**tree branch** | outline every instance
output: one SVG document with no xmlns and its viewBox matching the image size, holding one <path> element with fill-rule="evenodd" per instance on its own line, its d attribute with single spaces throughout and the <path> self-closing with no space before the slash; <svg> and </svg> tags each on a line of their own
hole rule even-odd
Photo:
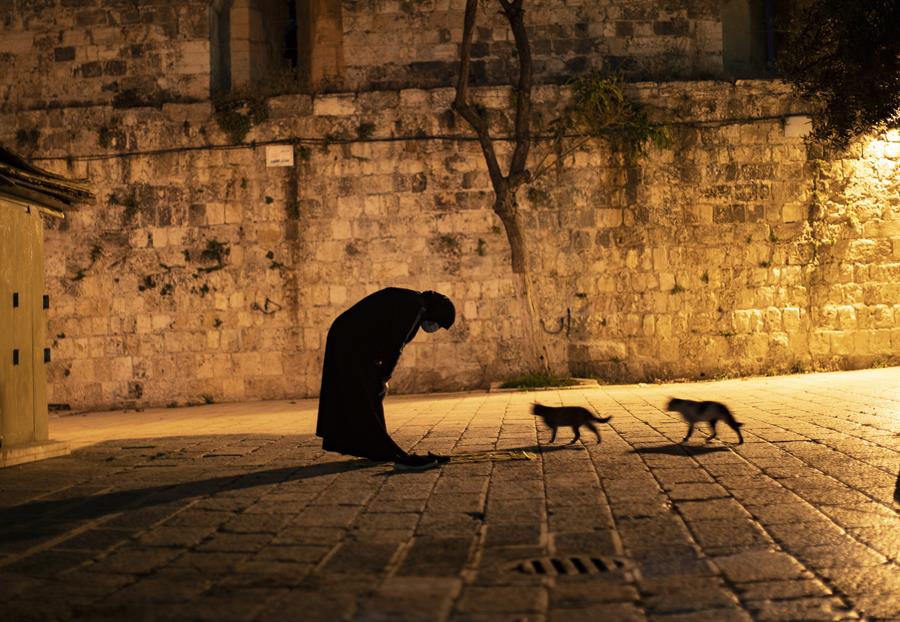
<svg viewBox="0 0 900 622">
<path fill-rule="evenodd" d="M 477 0 L 467 0 L 464 22 L 464 29 L 462 41 L 460 45 L 460 68 L 455 97 L 452 108 L 466 120 L 476 133 L 484 155 L 493 187 L 498 196 L 505 189 L 506 181 L 500 169 L 486 119 L 480 115 L 468 101 L 468 88 L 470 69 L 472 40 L 477 10 Z"/>
<path fill-rule="evenodd" d="M 524 22 L 523 0 L 499 0 L 512 30 L 519 58 L 519 74 L 516 97 L 515 146 L 510 165 L 509 178 L 510 185 L 515 188 L 527 181 L 526 164 L 531 142 L 530 130 L 531 112 L 531 94 L 533 79 L 533 64 L 529 41 Z"/>
</svg>

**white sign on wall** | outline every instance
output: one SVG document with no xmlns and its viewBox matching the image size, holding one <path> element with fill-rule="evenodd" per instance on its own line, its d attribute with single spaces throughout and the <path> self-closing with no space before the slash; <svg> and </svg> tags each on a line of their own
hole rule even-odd
<svg viewBox="0 0 900 622">
<path fill-rule="evenodd" d="M 801 138 L 807 136 L 812 130 L 812 126 L 810 117 L 803 115 L 788 116 L 784 122 L 784 136 L 788 138 Z"/>
<path fill-rule="evenodd" d="M 266 148 L 266 163 L 267 167 L 285 167 L 294 165 L 294 154 L 292 145 L 268 145 Z"/>
</svg>

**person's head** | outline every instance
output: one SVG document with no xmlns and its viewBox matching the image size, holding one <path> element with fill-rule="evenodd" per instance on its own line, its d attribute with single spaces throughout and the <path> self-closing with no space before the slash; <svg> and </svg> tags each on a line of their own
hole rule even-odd
<svg viewBox="0 0 900 622">
<path fill-rule="evenodd" d="M 455 308 L 451 300 L 442 294 L 430 290 L 422 292 L 422 297 L 425 307 L 421 321 L 421 326 L 424 331 L 429 333 L 434 332 L 441 328 L 449 329 L 453 324 L 455 320 Z"/>
</svg>

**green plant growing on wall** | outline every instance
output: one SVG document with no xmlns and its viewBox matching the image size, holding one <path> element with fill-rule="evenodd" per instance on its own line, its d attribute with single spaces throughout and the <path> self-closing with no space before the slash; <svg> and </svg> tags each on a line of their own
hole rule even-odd
<svg viewBox="0 0 900 622">
<path fill-rule="evenodd" d="M 143 291 L 155 288 L 157 284 L 155 279 L 153 275 L 145 275 L 141 281 L 138 286 L 138 291 Z"/>
<path fill-rule="evenodd" d="M 275 253 L 271 250 L 266 253 L 265 257 L 270 260 L 270 265 L 267 267 L 270 269 L 276 269 L 287 268 L 282 262 L 275 260 Z"/>
<path fill-rule="evenodd" d="M 439 253 L 452 256 L 459 256 L 461 253 L 461 247 L 459 239 L 459 236 L 448 234 L 442 234 L 435 239 L 433 243 Z"/>
<path fill-rule="evenodd" d="M 624 90 L 625 84 L 621 75 L 606 76 L 593 72 L 576 77 L 569 81 L 572 99 L 558 118 L 551 122 L 552 140 L 548 150 L 532 172 L 532 178 L 537 179 L 550 169 L 558 167 L 569 155 L 596 139 L 605 140 L 611 147 L 622 151 L 629 162 L 648 155 L 649 147 L 664 148 L 671 146 L 672 138 L 668 126 L 650 121 L 644 106 L 627 98 Z"/>
<path fill-rule="evenodd" d="M 551 197 L 547 191 L 533 186 L 528 186 L 526 193 L 526 197 L 530 203 L 541 206 L 544 205 L 549 205 Z"/>
<path fill-rule="evenodd" d="M 98 132 L 97 139 L 98 145 L 104 149 L 120 147 L 124 137 L 121 131 L 114 125 L 108 125 L 100 128 Z"/>
<path fill-rule="evenodd" d="M 233 93 L 215 96 L 212 101 L 214 109 L 214 117 L 219 128 L 226 133 L 233 144 L 238 144 L 242 143 L 253 126 L 263 122 L 268 118 L 268 110 L 267 97 L 263 91 L 239 91 Z"/>
<path fill-rule="evenodd" d="M 453 234 L 442 234 L 429 240 L 429 245 L 434 253 L 444 256 L 444 262 L 443 266 L 444 270 L 451 274 L 457 274 L 459 270 L 462 251 L 461 236 Z"/>
<path fill-rule="evenodd" d="M 223 269 L 225 266 L 225 260 L 230 253 L 230 249 L 227 244 L 223 243 L 216 239 L 207 240 L 207 245 L 200 255 L 202 260 L 214 262 L 214 266 L 200 267 L 198 271 L 207 273 Z"/>
<path fill-rule="evenodd" d="M 321 145 L 322 151 L 327 151 L 331 144 L 347 142 L 350 138 L 349 134 L 343 129 L 327 132 L 324 136 Z"/>
<path fill-rule="evenodd" d="M 116 92 L 112 99 L 111 103 L 113 108 L 120 109 L 139 107 L 154 107 L 161 108 L 167 101 L 174 101 L 179 98 L 173 93 L 155 86 L 150 89 L 138 89 L 132 88 L 126 89 Z"/>
<path fill-rule="evenodd" d="M 33 127 L 28 129 L 21 128 L 16 131 L 15 140 L 16 148 L 21 152 L 32 152 L 37 148 L 40 138 L 41 132 L 38 128 Z"/>
<path fill-rule="evenodd" d="M 117 191 L 109 195 L 107 201 L 109 205 L 119 205 L 124 207 L 123 218 L 125 224 L 132 224 L 140 210 L 140 203 L 138 198 L 137 191 L 134 187 L 130 187 L 127 191 Z"/>
<path fill-rule="evenodd" d="M 366 140 L 370 138 L 374 135 L 375 128 L 375 124 L 370 122 L 363 122 L 358 125 L 357 130 L 357 137 L 361 140 Z"/>
</svg>

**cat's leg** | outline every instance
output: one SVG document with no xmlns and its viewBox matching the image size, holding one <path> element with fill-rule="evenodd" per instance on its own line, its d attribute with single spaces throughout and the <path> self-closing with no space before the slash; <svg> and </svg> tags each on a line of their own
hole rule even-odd
<svg viewBox="0 0 900 622">
<path fill-rule="evenodd" d="M 602 442 L 601 436 L 598 430 L 595 425 L 591 422 L 587 422 L 585 425 L 592 431 L 594 432 L 597 437 L 597 441 L 598 443 Z"/>
<path fill-rule="evenodd" d="M 733 425 L 735 426 L 731 426 L 737 435 L 739 440 L 738 444 L 743 444 L 744 440 L 742 434 L 738 425 Z"/>
<path fill-rule="evenodd" d="M 572 429 L 574 433 L 574 437 L 570 443 L 568 444 L 573 444 L 577 442 L 580 438 L 580 426 L 574 425 L 576 426 L 571 426 Z"/>
<path fill-rule="evenodd" d="M 682 443 L 686 442 L 690 437 L 693 431 L 694 424 L 693 422 L 689 422 L 688 426 L 689 424 L 688 430 L 686 435 L 682 441 Z"/>
<path fill-rule="evenodd" d="M 712 419 L 709 423 L 712 434 L 708 437 L 706 442 L 710 442 L 716 438 L 717 432 L 716 427 L 717 419 Z"/>
<path fill-rule="evenodd" d="M 551 433 L 550 443 L 552 444 L 555 440 L 557 432 L 557 427 L 553 426 L 551 427 L 552 435 Z"/>
</svg>

